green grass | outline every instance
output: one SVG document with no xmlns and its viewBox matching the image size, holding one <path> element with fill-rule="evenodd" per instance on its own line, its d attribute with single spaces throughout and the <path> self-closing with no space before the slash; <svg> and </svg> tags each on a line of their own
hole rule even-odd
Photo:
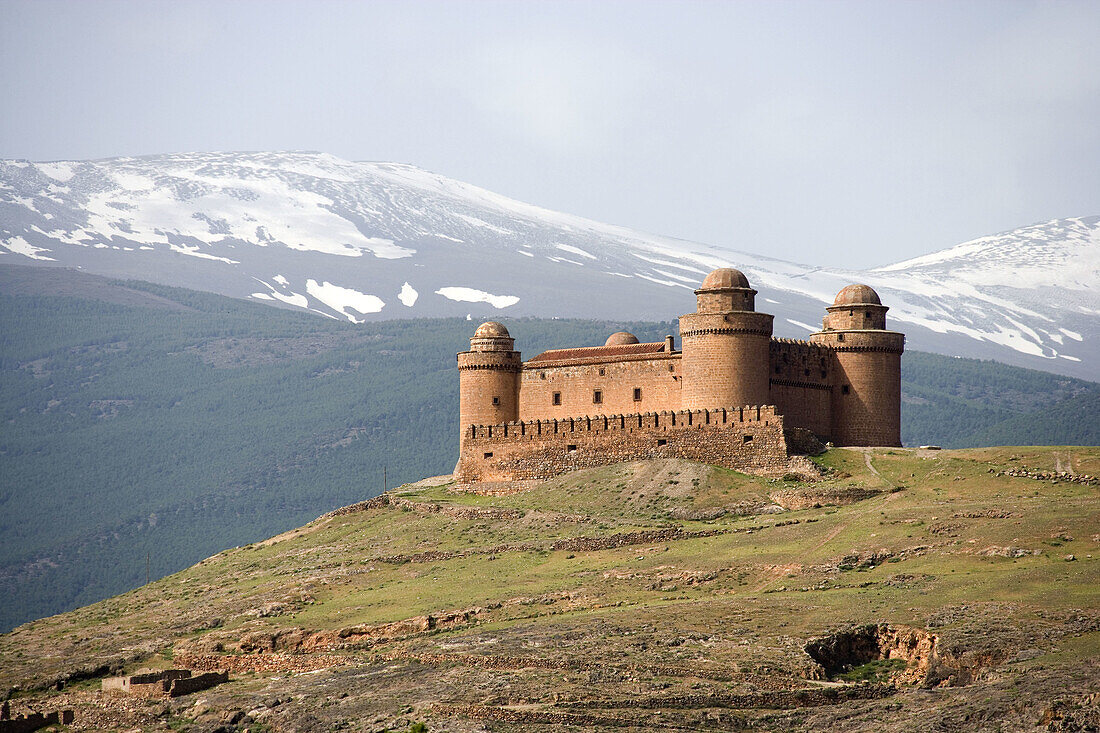
<svg viewBox="0 0 1100 733">
<path fill-rule="evenodd" d="M 855 667 L 839 675 L 838 679 L 851 682 L 886 683 L 893 674 L 905 669 L 906 661 L 898 659 L 876 659 Z"/>
</svg>

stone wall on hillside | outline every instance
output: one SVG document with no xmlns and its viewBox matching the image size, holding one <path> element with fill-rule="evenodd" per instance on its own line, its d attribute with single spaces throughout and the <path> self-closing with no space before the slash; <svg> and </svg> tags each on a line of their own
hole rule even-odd
<svg viewBox="0 0 1100 733">
<path fill-rule="evenodd" d="M 788 461 L 788 451 L 783 429 L 783 419 L 771 405 L 700 410 L 669 411 L 470 426 L 464 435 L 455 480 L 461 484 L 479 482 L 550 478 L 568 471 L 648 458 L 684 458 L 752 473 L 777 473 L 783 471 Z"/>
</svg>

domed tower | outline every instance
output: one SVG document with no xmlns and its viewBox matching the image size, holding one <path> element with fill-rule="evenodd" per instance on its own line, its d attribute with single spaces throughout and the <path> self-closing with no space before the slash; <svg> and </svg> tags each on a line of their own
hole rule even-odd
<svg viewBox="0 0 1100 733">
<path fill-rule="evenodd" d="M 710 273 L 696 292 L 697 312 L 680 316 L 680 332 L 682 343 L 682 409 L 695 409 L 767 404 L 769 397 L 769 345 L 772 333 L 772 315 L 756 312 L 754 302 L 757 291 L 751 288 L 744 274 L 734 268 L 719 268 Z"/>
<path fill-rule="evenodd" d="M 470 340 L 470 351 L 457 353 L 458 366 L 460 377 L 460 440 L 464 439 L 470 425 L 490 425 L 518 420 L 518 405 L 521 363 L 520 353 L 514 350 L 514 340 L 502 324 L 495 322 L 487 322 L 479 326 Z"/>
<path fill-rule="evenodd" d="M 639 339 L 633 334 L 626 331 L 620 331 L 610 335 L 605 342 L 604 346 L 628 345 L 639 344 Z"/>
<path fill-rule="evenodd" d="M 904 334 L 886 330 L 886 314 L 888 307 L 882 305 L 878 294 L 868 285 L 854 284 L 843 288 L 836 297 L 832 306 L 827 306 L 822 331 L 810 335 L 810 342 L 829 346 L 835 355 L 836 367 L 833 371 L 831 412 L 832 434 L 829 438 L 838 445 L 870 446 L 900 446 L 900 366 L 904 343 Z"/>
</svg>

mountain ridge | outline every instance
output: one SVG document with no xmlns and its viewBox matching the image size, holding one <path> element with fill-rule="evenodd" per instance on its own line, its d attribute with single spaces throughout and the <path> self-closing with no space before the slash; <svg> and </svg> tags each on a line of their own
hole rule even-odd
<svg viewBox="0 0 1100 733">
<path fill-rule="evenodd" d="M 173 154 L 85 161 L 0 161 L 0 260 L 74 267 L 106 276 L 147 280 L 306 310 L 355 322 L 387 318 L 468 316 L 482 320 L 521 316 L 667 320 L 692 309 L 692 291 L 711 268 L 732 265 L 744 270 L 760 293 L 760 309 L 776 314 L 776 336 L 803 337 L 815 329 L 836 291 L 853 282 L 867 282 L 880 292 L 894 327 L 906 333 L 911 347 L 953 355 L 984 358 L 1086 378 L 1094 377 L 1100 347 L 1100 216 L 1053 220 L 992 235 L 893 264 L 862 270 L 803 265 L 734 249 L 641 232 L 529 204 L 407 164 L 347 161 L 322 152 Z"/>
</svg>

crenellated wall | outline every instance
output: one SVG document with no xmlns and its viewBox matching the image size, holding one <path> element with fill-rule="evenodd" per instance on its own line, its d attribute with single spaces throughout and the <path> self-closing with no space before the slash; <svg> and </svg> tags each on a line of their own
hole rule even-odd
<svg viewBox="0 0 1100 733">
<path fill-rule="evenodd" d="M 454 479 L 460 483 L 549 478 L 567 471 L 647 458 L 685 458 L 752 473 L 780 473 L 787 465 L 788 455 L 782 419 L 773 406 L 748 407 L 606 415 L 470 426 L 463 437 L 460 457 Z"/>
</svg>

